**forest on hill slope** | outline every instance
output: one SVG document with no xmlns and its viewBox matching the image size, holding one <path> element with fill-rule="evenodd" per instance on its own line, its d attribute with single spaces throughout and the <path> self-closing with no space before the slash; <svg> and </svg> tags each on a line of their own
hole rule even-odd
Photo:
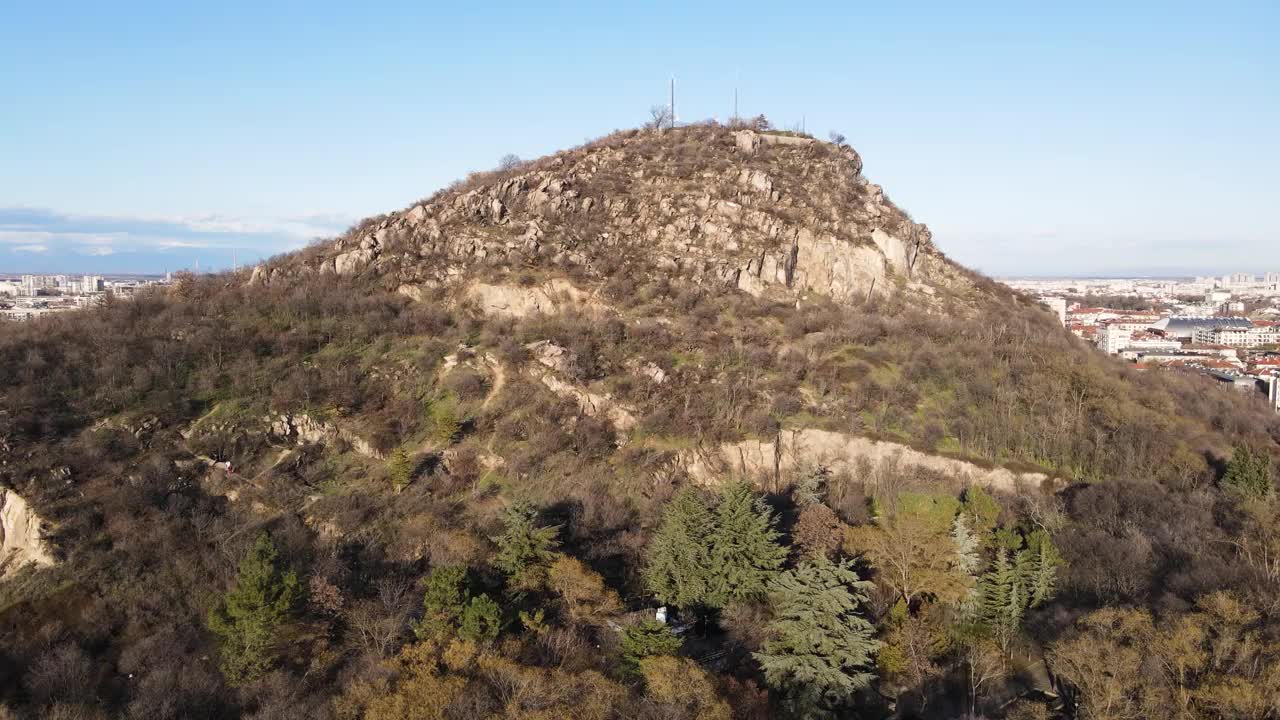
<svg viewBox="0 0 1280 720">
<path fill-rule="evenodd" d="M 401 212 L 365 221 L 341 237 L 238 274 L 181 277 L 172 288 L 0 330 L 0 482 L 41 517 L 52 563 L 5 568 L 0 585 L 0 716 L 75 718 L 767 718 L 771 717 L 1256 718 L 1279 714 L 1280 509 L 1274 491 L 1280 420 L 1262 404 L 1192 376 L 1134 369 L 1092 351 L 1032 301 L 950 262 L 920 226 L 865 178 L 854 150 L 757 124 L 626 131 L 553 156 L 476 175 Z"/>
</svg>

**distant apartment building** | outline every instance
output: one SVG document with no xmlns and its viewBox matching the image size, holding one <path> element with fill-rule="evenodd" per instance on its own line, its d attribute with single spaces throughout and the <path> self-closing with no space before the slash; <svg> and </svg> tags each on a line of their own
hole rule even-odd
<svg viewBox="0 0 1280 720">
<path fill-rule="evenodd" d="M 1152 322 L 1148 319 L 1137 320 L 1129 319 L 1116 319 L 1104 322 L 1099 328 L 1096 337 L 1097 346 L 1106 354 L 1115 355 L 1126 349 L 1172 350 L 1182 347 L 1180 342 L 1146 332 Z"/>
<path fill-rule="evenodd" d="M 1082 307 L 1076 307 L 1069 311 L 1069 316 L 1072 321 L 1087 325 L 1093 325 L 1107 319 L 1112 319 L 1118 317 L 1119 313 L 1104 308 Z"/>
<path fill-rule="evenodd" d="M 1280 375 L 1270 377 L 1269 389 L 1268 396 L 1272 407 L 1276 412 L 1280 413 Z"/>
<path fill-rule="evenodd" d="M 1137 333 L 1130 336 L 1127 341 L 1122 341 L 1116 351 L 1108 354 L 1117 354 L 1129 360 L 1137 360 L 1151 354 L 1158 355 L 1179 352 L 1183 346 L 1180 342 L 1167 339 L 1161 336 L 1150 333 Z"/>
<path fill-rule="evenodd" d="M 1253 285 L 1256 281 L 1255 276 L 1251 273 L 1238 272 L 1231 274 L 1224 279 L 1227 285 L 1232 286 Z"/>
<path fill-rule="evenodd" d="M 1097 346 L 1103 352 L 1109 355 L 1117 354 L 1125 347 L 1132 336 L 1132 331 L 1124 328 L 1117 324 L 1105 324 L 1097 334 Z"/>
<path fill-rule="evenodd" d="M 19 295 L 21 288 L 20 284 L 18 282 L 8 281 L 0 281 L 0 296 L 15 296 Z"/>
<path fill-rule="evenodd" d="M 1221 345 L 1239 348 L 1249 348 L 1280 344 L 1280 326 L 1269 323 L 1251 324 L 1247 327 L 1237 326 L 1222 326 L 1197 329 L 1194 334 L 1194 340 L 1198 343 Z"/>
</svg>

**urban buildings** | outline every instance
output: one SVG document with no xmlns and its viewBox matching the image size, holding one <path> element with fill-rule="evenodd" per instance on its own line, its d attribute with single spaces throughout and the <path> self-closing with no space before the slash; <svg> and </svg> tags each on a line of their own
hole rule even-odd
<svg viewBox="0 0 1280 720">
<path fill-rule="evenodd" d="M 1006 284 L 1032 294 L 1055 313 L 1074 334 L 1097 346 L 1099 351 L 1128 360 L 1144 368 L 1165 368 L 1202 374 L 1238 391 L 1266 391 L 1269 403 L 1280 412 L 1280 326 L 1280 271 L 1258 275 L 1239 271 L 1218 278 L 1212 277 L 1157 279 L 1048 279 L 1006 280 Z"/>
<path fill-rule="evenodd" d="M 127 296 L 149 286 L 167 284 L 167 279 L 128 277 L 110 279 L 101 275 L 76 276 L 59 274 L 51 275 L 26 274 L 7 278 L 0 276 L 0 319 L 23 321 L 35 319 L 49 314 L 91 305 L 99 301 L 108 294 Z"/>
</svg>

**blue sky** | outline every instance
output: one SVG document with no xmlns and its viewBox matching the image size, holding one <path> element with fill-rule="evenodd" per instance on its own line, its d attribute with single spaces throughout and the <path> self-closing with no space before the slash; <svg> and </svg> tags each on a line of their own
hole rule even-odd
<svg viewBox="0 0 1280 720">
<path fill-rule="evenodd" d="M 812 133 L 841 130 L 864 157 L 867 175 L 934 232 L 937 243 L 955 259 L 993 274 L 1126 274 L 1279 270 L 1280 64 L 1280 3 L 1019 3 L 501 3 L 71 3 L 0 2 L 0 270 L 141 271 L 229 265 L 299 247 L 312 238 L 335 234 L 360 217 L 403 207 L 470 171 L 490 167 L 506 152 L 532 158 L 643 121 L 675 75 L 681 120 L 728 116 L 737 84 L 743 114 L 763 113 L 783 128 L 803 121 Z"/>
</svg>

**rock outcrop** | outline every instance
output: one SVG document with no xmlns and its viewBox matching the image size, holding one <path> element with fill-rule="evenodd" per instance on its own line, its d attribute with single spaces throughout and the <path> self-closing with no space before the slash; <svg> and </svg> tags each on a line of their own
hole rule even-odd
<svg viewBox="0 0 1280 720">
<path fill-rule="evenodd" d="M 54 558 L 44 539 L 44 523 L 22 496 L 10 489 L 0 489 L 0 578 L 6 578 L 27 565 L 47 566 L 54 564 Z"/>
<path fill-rule="evenodd" d="M 282 414 L 266 418 L 270 428 L 270 435 L 274 440 L 298 444 L 309 443 L 332 443 L 339 440 L 345 442 L 356 452 L 367 457 L 379 459 L 383 456 L 368 441 L 354 433 L 328 422 L 316 419 L 307 414 Z"/>
<path fill-rule="evenodd" d="M 529 286 L 476 283 L 466 288 L 465 297 L 473 302 L 485 313 L 519 318 L 539 314 L 553 314 L 573 309 L 595 316 L 603 316 L 609 312 L 609 307 L 564 279 L 554 279 L 539 285 Z"/>
<path fill-rule="evenodd" d="M 903 467 L 923 469 L 954 478 L 961 485 L 974 484 L 1002 491 L 1012 491 L 1020 487 L 1039 487 L 1049 479 L 1048 475 L 1035 472 L 1016 472 L 1002 467 L 988 468 L 958 459 L 929 454 L 900 444 L 818 429 L 783 430 L 776 441 L 749 440 L 722 445 L 709 451 L 687 452 L 681 458 L 690 479 L 703 484 L 719 482 L 727 478 L 742 477 L 765 487 L 790 482 L 798 470 L 815 467 L 824 467 L 834 472 L 856 472 L 862 462 L 874 467 L 886 463 L 896 463 Z"/>
<path fill-rule="evenodd" d="M 623 133 L 510 170 L 481 176 L 401 212 L 367 222 L 299 264 L 284 261 L 255 269 L 252 282 L 268 282 L 282 274 L 315 272 L 378 277 L 410 297 L 419 297 L 422 287 L 458 281 L 476 267 L 534 266 L 592 271 L 605 264 L 632 263 L 702 282 L 721 283 L 754 294 L 806 295 L 812 292 L 846 300 L 904 290 L 930 296 L 940 288 L 964 289 L 968 278 L 934 249 L 928 228 L 913 221 L 862 175 L 862 160 L 853 149 L 797 135 L 697 126 L 660 134 L 639 131 Z M 579 288 L 470 283 L 465 293 L 488 311 L 516 315 L 555 311 L 582 301 Z"/>
<path fill-rule="evenodd" d="M 527 346 L 536 362 L 531 368 L 532 374 L 546 387 L 560 397 L 573 400 L 585 416 L 607 418 L 618 431 L 627 432 L 634 428 L 637 422 L 634 410 L 625 406 L 606 394 L 596 393 L 568 382 L 562 376 L 569 368 L 573 361 L 572 355 L 564 348 L 548 341 L 540 341 Z"/>
</svg>

